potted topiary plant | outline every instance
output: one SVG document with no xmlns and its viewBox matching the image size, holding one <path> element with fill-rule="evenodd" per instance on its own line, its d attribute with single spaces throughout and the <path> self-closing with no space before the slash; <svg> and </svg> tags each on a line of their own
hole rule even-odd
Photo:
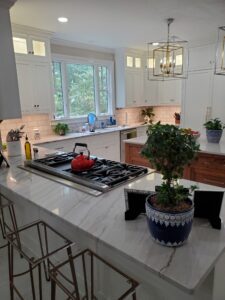
<svg viewBox="0 0 225 300">
<path fill-rule="evenodd" d="M 153 107 L 149 107 L 144 109 L 143 110 L 142 108 L 141 113 L 144 118 L 145 124 L 152 124 L 153 120 L 153 118 L 155 115 L 153 112 Z"/>
<path fill-rule="evenodd" d="M 213 118 L 215 119 L 210 119 L 210 120 L 203 124 L 205 126 L 206 130 L 207 141 L 210 143 L 219 143 L 222 135 L 223 129 L 225 128 L 225 124 L 218 118 Z"/>
<path fill-rule="evenodd" d="M 178 183 L 178 179 L 182 177 L 184 168 L 195 156 L 200 146 L 196 144 L 196 140 L 192 134 L 186 133 L 181 129 L 174 125 L 163 125 L 159 122 L 153 125 L 149 125 L 147 133 L 148 138 L 143 148 L 142 153 L 150 162 L 155 169 L 162 174 L 163 183 L 156 188 L 156 194 L 149 196 L 146 200 L 146 209 L 148 225 L 152 236 L 155 240 L 161 244 L 169 246 L 175 246 L 182 245 L 187 239 L 191 229 L 194 212 L 193 202 L 188 198 L 193 187 L 185 188 Z"/>
<path fill-rule="evenodd" d="M 69 127 L 68 124 L 64 123 L 57 123 L 53 130 L 54 130 L 55 133 L 59 135 L 64 135 L 69 131 Z"/>
</svg>

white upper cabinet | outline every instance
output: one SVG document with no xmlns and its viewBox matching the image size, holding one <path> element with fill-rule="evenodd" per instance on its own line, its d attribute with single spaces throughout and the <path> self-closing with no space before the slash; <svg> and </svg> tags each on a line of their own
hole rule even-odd
<svg viewBox="0 0 225 300">
<path fill-rule="evenodd" d="M 162 81 L 158 82 L 158 104 L 161 105 L 179 105 L 181 104 L 182 92 L 182 80 L 180 79 L 173 79 L 175 80 Z"/>
<path fill-rule="evenodd" d="M 52 82 L 50 65 L 48 63 L 36 62 L 31 63 L 31 62 L 24 60 L 18 60 L 18 58 L 16 63 L 18 80 L 19 90 L 20 95 L 21 109 L 23 114 L 38 113 L 50 113 L 50 106 L 52 99 L 52 89 L 51 82 Z"/>
<path fill-rule="evenodd" d="M 148 71 L 146 67 L 144 70 L 144 102 L 143 104 L 147 106 L 153 106 L 158 105 L 159 89 L 159 82 L 157 81 L 152 81 L 148 80 Z"/>
<path fill-rule="evenodd" d="M 193 71 L 206 70 L 212 69 L 214 67 L 215 53 L 215 45 L 205 45 L 207 46 L 203 46 L 193 47 L 189 48 L 189 72 Z"/>
<path fill-rule="evenodd" d="M 53 96 L 53 92 L 51 68 L 50 41 L 50 33 L 29 28 L 29 27 L 14 25 L 13 28 L 13 42 L 16 59 L 16 64 L 18 80 L 20 99 L 22 114 L 41 113 L 49 113 Z"/>
<path fill-rule="evenodd" d="M 206 120 L 207 107 L 211 107 L 212 103 L 211 101 L 212 95 L 211 96 L 212 88 L 212 70 L 203 70 L 196 72 L 190 72 L 188 78 L 185 83 L 186 87 L 185 88 L 186 93 L 185 94 L 185 98 L 183 103 L 182 122 L 182 127 L 192 128 L 193 130 L 197 130 L 205 134 L 205 129 L 202 127 Z"/>
<path fill-rule="evenodd" d="M 142 53 L 138 51 L 133 50 L 121 49 L 117 49 L 115 54 L 116 68 L 116 107 L 120 108 L 127 107 L 137 107 L 143 105 L 144 93 L 144 80 L 143 71 L 144 67 Z"/>
<path fill-rule="evenodd" d="M 13 42 L 14 52 L 16 56 L 16 58 L 19 58 L 31 60 L 42 61 L 42 62 L 51 60 L 50 59 L 50 39 L 51 33 L 19 25 L 13 25 Z"/>
</svg>

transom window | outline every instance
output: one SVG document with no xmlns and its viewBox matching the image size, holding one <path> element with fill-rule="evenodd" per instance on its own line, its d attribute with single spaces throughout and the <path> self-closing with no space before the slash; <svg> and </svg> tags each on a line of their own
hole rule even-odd
<svg viewBox="0 0 225 300">
<path fill-rule="evenodd" d="M 52 64 L 54 87 L 55 118 L 69 118 L 86 117 L 88 113 L 93 112 L 98 116 L 112 114 L 112 63 L 93 63 L 61 61 L 54 60 Z"/>
</svg>

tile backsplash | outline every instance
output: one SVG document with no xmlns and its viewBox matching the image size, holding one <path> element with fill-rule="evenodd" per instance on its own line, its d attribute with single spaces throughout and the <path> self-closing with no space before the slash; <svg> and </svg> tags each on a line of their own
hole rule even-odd
<svg viewBox="0 0 225 300">
<path fill-rule="evenodd" d="M 147 107 L 140 107 L 138 108 L 132 108 L 116 109 L 116 113 L 115 116 L 118 124 L 121 125 L 126 124 L 124 123 L 130 124 L 142 122 L 144 119 L 142 115 L 141 114 L 141 110 Z M 176 112 L 180 112 L 180 106 L 155 106 L 153 110 L 154 114 L 155 114 L 154 119 L 155 122 L 160 121 L 163 123 L 167 123 L 174 124 L 175 122 L 174 117 L 174 113 Z"/>
<path fill-rule="evenodd" d="M 29 139 L 34 139 L 34 129 L 39 129 L 40 135 L 41 137 L 45 137 L 54 134 L 52 130 L 51 122 L 50 118 L 48 114 L 36 114 L 34 115 L 26 115 L 21 119 L 5 120 L 0 124 L 0 128 L 3 142 L 5 142 L 7 133 L 12 129 L 16 129 L 24 124 L 25 126 L 23 130 L 28 136 Z M 115 117 L 118 125 L 139 123 L 144 121 L 141 111 L 144 107 L 140 107 L 137 108 L 116 109 L 114 118 Z M 180 106 L 155 106 L 153 112 L 155 113 L 154 122 L 160 121 L 163 123 L 167 123 L 174 124 L 174 112 L 180 112 Z M 69 128 L 70 126 L 70 131 L 79 131 L 81 125 L 84 124 L 75 122 L 72 124 L 70 120 Z"/>
<path fill-rule="evenodd" d="M 20 119 L 4 120 L 0 125 L 1 133 L 3 142 L 5 142 L 7 133 L 12 129 L 16 129 L 20 127 L 20 126 L 24 124 L 25 126 L 23 130 L 28 136 L 29 139 L 34 139 L 34 129 L 39 129 L 40 133 L 40 136 L 43 137 L 51 135 L 52 133 L 49 116 L 48 114 L 36 114 L 34 115 L 28 115 L 24 116 Z"/>
</svg>

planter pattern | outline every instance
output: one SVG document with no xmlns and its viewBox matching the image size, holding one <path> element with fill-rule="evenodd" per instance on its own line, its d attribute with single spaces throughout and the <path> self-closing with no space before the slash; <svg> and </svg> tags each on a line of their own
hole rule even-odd
<svg viewBox="0 0 225 300">
<path fill-rule="evenodd" d="M 222 135 L 222 133 L 224 131 L 220 130 L 206 130 L 207 141 L 210 143 L 219 143 Z"/>
<path fill-rule="evenodd" d="M 172 247 L 179 246 L 185 243 L 188 237 L 191 230 L 194 213 L 194 206 L 191 207 L 190 210 L 180 213 L 174 212 L 176 213 L 171 213 L 160 211 L 151 206 L 148 201 L 151 196 L 149 196 L 146 201 L 146 211 L 148 226 L 151 234 L 153 238 L 156 242 L 166 246 L 170 246 Z M 187 200 L 190 201 L 192 200 Z"/>
</svg>

